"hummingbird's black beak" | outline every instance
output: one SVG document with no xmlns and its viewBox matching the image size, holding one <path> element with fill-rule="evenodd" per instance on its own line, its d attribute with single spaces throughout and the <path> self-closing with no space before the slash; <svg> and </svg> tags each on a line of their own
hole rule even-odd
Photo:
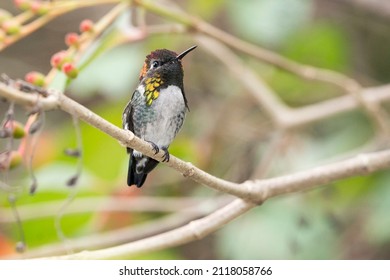
<svg viewBox="0 0 390 280">
<path fill-rule="evenodd" d="M 180 54 L 175 58 L 178 60 L 180 60 L 186 55 L 197 47 L 197 45 L 195 45 L 191 47 Z"/>
</svg>

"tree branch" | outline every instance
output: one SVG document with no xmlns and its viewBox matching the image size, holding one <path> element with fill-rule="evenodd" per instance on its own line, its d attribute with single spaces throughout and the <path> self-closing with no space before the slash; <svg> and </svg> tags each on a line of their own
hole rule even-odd
<svg viewBox="0 0 390 280">
<path fill-rule="evenodd" d="M 53 257 L 51 258 L 55 259 L 113 259 L 126 256 L 144 253 L 180 245 L 196 240 L 202 239 L 203 237 L 216 230 L 221 226 L 227 223 L 255 206 L 254 204 L 246 202 L 240 199 L 236 199 L 224 207 L 205 217 L 191 222 L 184 226 L 174 229 L 170 231 L 129 243 L 105 249 L 93 251 L 84 251 L 79 253 Z"/>
<path fill-rule="evenodd" d="M 87 0 L 85 1 L 57 1 L 51 4 L 52 5 L 50 13 L 42 16 L 22 27 L 19 33 L 9 37 L 7 39 L 5 42 L 0 43 L 0 51 L 1 51 L 18 41 L 45 25 L 57 17 L 63 14 L 67 13 L 71 11 L 79 8 L 97 5 L 115 3 L 121 2 L 121 0 L 103 0 L 97 1 L 95 0 L 91 1 Z M 30 11 L 20 14 L 17 18 L 21 23 L 26 20 L 32 17 L 33 15 Z"/>
<path fill-rule="evenodd" d="M 105 232 L 93 234 L 69 240 L 68 245 L 73 251 L 77 251 L 95 248 L 102 248 L 121 244 L 139 239 L 147 236 L 151 236 L 183 225 L 194 219 L 197 219 L 214 211 L 232 199 L 223 196 L 216 199 L 196 203 L 193 201 L 193 206 L 187 206 L 174 213 L 152 221 L 134 225 L 130 225 L 126 227 Z M 33 258 L 57 255 L 67 253 L 66 246 L 61 242 L 56 244 L 49 244 L 29 251 L 21 255 L 14 255 L 10 257 L 16 259 L 23 258 Z M 149 204 L 156 204 L 158 199 L 164 201 L 164 198 L 154 198 L 146 197 L 144 198 L 131 199 L 135 201 L 140 200 L 135 203 L 135 210 L 143 207 L 141 204 L 146 201 Z M 171 198 L 171 202 L 176 201 L 174 204 L 183 204 L 186 202 Z M 132 204 L 127 204 L 124 208 L 130 209 Z M 89 211 L 93 210 L 90 207 Z"/>
<path fill-rule="evenodd" d="M 72 203 L 66 210 L 66 215 L 99 212 L 163 212 L 195 212 L 203 215 L 206 209 L 211 209 L 225 201 L 224 197 L 208 199 L 194 198 L 145 197 L 143 197 L 130 198 L 112 197 L 97 197 L 79 198 Z M 18 211 L 22 221 L 52 217 L 56 215 L 58 211 L 63 205 L 63 200 L 59 201 L 45 202 L 39 204 L 25 205 L 18 206 Z M 12 210 L 7 208 L 0 208 L 0 223 L 11 223 L 15 222 Z"/>
</svg>

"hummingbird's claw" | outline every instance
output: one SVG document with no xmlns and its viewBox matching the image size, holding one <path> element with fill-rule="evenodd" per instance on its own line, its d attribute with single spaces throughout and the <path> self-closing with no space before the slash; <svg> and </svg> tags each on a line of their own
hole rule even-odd
<svg viewBox="0 0 390 280">
<path fill-rule="evenodd" d="M 162 162 L 169 162 L 170 158 L 170 155 L 167 148 L 162 148 L 162 149 L 164 152 L 163 158 Z"/>
<path fill-rule="evenodd" d="M 160 149 L 159 148 L 156 144 L 150 141 L 145 141 L 151 144 L 152 148 L 156 155 L 158 153 Z"/>
</svg>

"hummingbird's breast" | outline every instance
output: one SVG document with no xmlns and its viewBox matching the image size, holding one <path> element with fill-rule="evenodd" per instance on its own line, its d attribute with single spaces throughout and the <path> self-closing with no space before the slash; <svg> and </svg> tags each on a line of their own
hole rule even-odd
<svg viewBox="0 0 390 280">
<path fill-rule="evenodd" d="M 144 94 L 147 90 L 146 86 L 140 85 L 133 100 L 133 112 L 134 134 L 147 141 L 150 141 L 161 147 L 167 148 L 171 143 L 183 124 L 186 112 L 186 107 L 183 95 L 181 90 L 178 86 L 172 85 L 160 89 L 155 99 L 148 103 L 148 96 Z"/>
</svg>

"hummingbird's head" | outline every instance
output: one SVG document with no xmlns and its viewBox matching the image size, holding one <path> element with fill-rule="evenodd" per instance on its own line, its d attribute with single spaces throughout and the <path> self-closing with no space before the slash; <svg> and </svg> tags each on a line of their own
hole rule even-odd
<svg viewBox="0 0 390 280">
<path fill-rule="evenodd" d="M 159 74 L 165 76 L 169 76 L 173 78 L 182 79 L 183 75 L 183 71 L 182 67 L 181 60 L 184 56 L 197 47 L 198 46 L 194 46 L 179 54 L 174 52 L 166 49 L 159 49 L 154 51 L 147 55 L 142 69 L 139 78 L 141 82 L 146 76 L 151 77 L 155 76 L 155 74 Z"/>
</svg>

